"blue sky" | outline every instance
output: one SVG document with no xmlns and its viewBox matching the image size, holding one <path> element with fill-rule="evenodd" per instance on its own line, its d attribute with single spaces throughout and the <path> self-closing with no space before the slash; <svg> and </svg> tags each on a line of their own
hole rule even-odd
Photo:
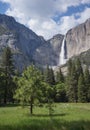
<svg viewBox="0 0 90 130">
<path fill-rule="evenodd" d="M 16 20 L 17 21 L 25 25 L 31 29 L 39 35 L 41 35 L 45 37 L 47 39 L 51 38 L 54 35 L 58 33 L 64 34 L 70 29 L 76 26 L 81 23 L 85 22 L 86 20 L 86 19 L 90 18 L 90 0 L 46 0 L 48 1 L 44 0 L 0 0 L 0 13 L 2 14 L 6 14 L 14 17 Z"/>
<path fill-rule="evenodd" d="M 6 12 L 9 6 L 9 4 L 0 2 L 0 13 L 2 14 Z"/>
<path fill-rule="evenodd" d="M 84 11 L 86 7 L 87 9 L 87 7 L 90 8 L 90 4 L 83 4 L 85 5 L 82 4 L 80 5 L 75 7 L 73 6 L 68 7 L 68 10 L 65 12 L 57 15 L 57 17 L 53 18 L 56 22 L 60 19 L 60 17 L 66 16 L 70 16 L 74 14 L 79 12 L 79 13 Z"/>
</svg>

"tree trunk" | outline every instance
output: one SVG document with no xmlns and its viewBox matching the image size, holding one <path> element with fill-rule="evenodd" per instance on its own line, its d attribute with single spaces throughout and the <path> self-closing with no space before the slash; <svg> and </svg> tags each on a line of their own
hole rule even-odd
<svg viewBox="0 0 90 130">
<path fill-rule="evenodd" d="M 5 85 L 4 98 L 4 104 L 7 104 L 7 97 L 8 85 L 8 79 L 7 76 L 8 78 L 7 66 L 5 69 L 6 81 Z"/>
<path fill-rule="evenodd" d="M 7 87 L 5 88 L 4 97 L 4 104 L 7 104 Z"/>
<path fill-rule="evenodd" d="M 6 80 L 5 88 L 4 95 L 4 104 L 7 104 L 7 78 Z"/>
<path fill-rule="evenodd" d="M 31 116 L 33 113 L 33 106 L 31 102 L 30 104 L 30 110 Z"/>
<path fill-rule="evenodd" d="M 32 116 L 33 112 L 33 97 L 31 95 L 30 102 L 30 113 Z"/>
</svg>

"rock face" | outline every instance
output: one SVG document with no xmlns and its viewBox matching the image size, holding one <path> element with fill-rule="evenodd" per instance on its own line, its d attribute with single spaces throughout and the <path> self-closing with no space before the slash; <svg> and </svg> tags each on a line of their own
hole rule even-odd
<svg viewBox="0 0 90 130">
<path fill-rule="evenodd" d="M 56 61 L 54 65 L 58 65 L 59 63 L 59 58 L 61 50 L 62 43 L 64 38 L 64 35 L 58 34 L 56 35 L 51 39 L 49 41 L 53 49 L 53 54 L 54 52 L 55 57 L 52 58 L 56 58 L 53 60 L 57 60 Z"/>
<path fill-rule="evenodd" d="M 40 46 L 45 43 L 45 40 L 38 36 L 31 30 L 25 27 L 25 26 L 18 23 L 14 20 L 14 18 L 4 15 L 0 15 L 0 49 L 3 49 L 3 47 L 8 46 L 10 47 L 14 55 L 15 65 L 19 70 L 21 70 L 25 67 L 29 65 L 34 61 L 33 56 L 34 51 L 35 53 L 36 48 Z"/>
<path fill-rule="evenodd" d="M 13 54 L 13 58 L 15 62 L 14 61 L 16 68 L 20 71 L 22 71 L 24 67 L 26 67 L 32 63 L 32 62 L 38 66 L 43 67 L 47 65 L 52 66 L 57 66 L 59 62 L 61 49 L 64 37 L 64 35 L 58 34 L 56 35 L 51 39 L 47 41 L 41 36 L 36 35 L 34 32 L 23 25 L 16 22 L 14 18 L 4 15 L 0 15 L 0 56 L 4 47 L 8 46 L 10 47 Z M 86 50 L 90 49 L 90 20 L 89 18 L 86 22 L 68 31 L 65 37 L 65 49 L 67 56 L 68 59 L 72 57 L 73 56 L 78 55 L 83 52 L 88 51 Z M 0 58 L 1 60 L 1 56 Z"/>
<path fill-rule="evenodd" d="M 85 23 L 81 24 L 78 26 L 72 29 L 67 32 L 66 37 L 67 51 L 67 57 L 69 58 L 75 55 L 78 55 L 83 52 L 88 50 L 90 47 L 90 19 L 88 19 Z"/>
<path fill-rule="evenodd" d="M 0 56 L 4 47 L 9 46 L 11 49 L 13 53 L 13 57 L 15 62 L 14 62 L 17 69 L 21 71 L 22 71 L 23 68 L 29 65 L 33 62 L 35 62 L 33 63 L 40 66 L 49 65 L 57 65 L 59 56 L 60 49 L 61 47 L 61 43 L 63 39 L 63 35 L 59 35 L 59 34 L 55 36 L 51 39 L 47 41 L 45 41 L 43 37 L 39 36 L 37 36 L 34 32 L 23 25 L 16 22 L 14 18 L 4 15 L 0 15 Z"/>
<path fill-rule="evenodd" d="M 35 60 L 37 64 L 45 66 L 44 65 L 56 66 L 58 64 L 59 60 L 59 55 L 61 50 L 61 46 L 64 36 L 64 35 L 59 34 L 57 35 L 56 35 L 51 39 L 47 41 L 46 40 L 46 44 L 44 44 L 38 48 L 37 48 L 35 53 L 34 54 L 34 60 Z"/>
</svg>

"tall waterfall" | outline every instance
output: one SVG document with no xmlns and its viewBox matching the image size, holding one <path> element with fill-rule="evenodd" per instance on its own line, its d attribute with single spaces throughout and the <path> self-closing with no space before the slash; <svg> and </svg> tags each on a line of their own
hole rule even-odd
<svg viewBox="0 0 90 130">
<path fill-rule="evenodd" d="M 61 51 L 59 57 L 59 65 L 62 65 L 66 63 L 66 51 L 65 53 L 66 49 L 65 46 L 66 48 L 66 42 L 65 38 L 66 38 L 65 36 L 62 42 Z"/>
</svg>

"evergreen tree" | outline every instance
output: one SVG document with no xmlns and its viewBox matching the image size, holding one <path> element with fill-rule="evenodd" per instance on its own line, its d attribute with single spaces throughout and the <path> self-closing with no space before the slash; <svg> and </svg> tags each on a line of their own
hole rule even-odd
<svg viewBox="0 0 90 130">
<path fill-rule="evenodd" d="M 49 72 L 49 66 L 47 66 L 44 72 L 44 81 L 49 84 L 50 84 L 50 78 L 49 74 L 50 70 Z"/>
<path fill-rule="evenodd" d="M 73 63 L 71 59 L 70 58 L 67 64 L 67 72 L 68 70 L 67 75 L 67 77 L 68 79 L 70 75 L 71 76 L 72 69 L 72 65 Z"/>
<path fill-rule="evenodd" d="M 50 68 L 49 73 L 50 79 L 50 83 L 51 85 L 55 85 L 55 79 L 54 72 L 52 68 Z"/>
<path fill-rule="evenodd" d="M 90 76 L 88 67 L 87 66 L 84 73 L 85 85 L 85 90 L 86 96 L 88 103 L 90 100 L 90 95 L 89 97 L 90 91 Z"/>
<path fill-rule="evenodd" d="M 61 70 L 61 67 L 58 72 L 56 74 L 56 81 L 57 83 L 61 82 L 64 83 L 64 76 Z"/>
<path fill-rule="evenodd" d="M 89 85 L 88 94 L 88 102 L 90 102 L 90 87 Z"/>
<path fill-rule="evenodd" d="M 53 89 L 52 93 L 50 93 L 50 98 L 54 100 L 55 96 L 55 90 L 54 92 L 55 87 L 54 89 L 55 81 L 55 79 L 53 69 L 48 67 L 48 65 L 44 73 L 44 80 L 51 88 L 52 89 Z"/>
<path fill-rule="evenodd" d="M 68 69 L 67 80 L 66 84 L 67 82 L 67 95 L 70 102 L 77 102 L 78 100 L 78 89 L 79 91 L 78 86 L 78 82 L 80 75 L 83 75 L 83 71 L 81 63 L 79 59 L 75 60 L 77 61 L 73 60 L 74 61 L 70 60 L 68 63 Z M 85 84 L 84 85 L 85 87 Z"/>
<path fill-rule="evenodd" d="M 66 84 L 66 90 L 67 100 L 69 101 L 70 94 L 69 94 L 71 90 L 70 91 L 71 78 L 72 74 L 71 76 L 72 64 L 72 60 L 70 58 L 67 64 L 67 71 Z"/>
<path fill-rule="evenodd" d="M 85 83 L 85 82 L 83 74 L 80 74 L 78 82 L 78 102 L 86 102 L 86 95 L 85 90 L 86 92 Z"/>
<path fill-rule="evenodd" d="M 49 84 L 50 85 L 54 85 L 55 84 L 55 80 L 54 73 L 52 68 L 48 68 L 50 67 L 48 65 L 45 71 L 44 76 L 45 82 Z"/>
<path fill-rule="evenodd" d="M 80 78 L 78 77 L 82 74 L 83 76 L 83 69 L 81 64 L 81 60 L 80 62 L 79 57 L 76 61 L 75 65 L 76 64 L 77 77 L 78 80 Z"/>
<path fill-rule="evenodd" d="M 76 68 L 74 62 L 72 62 L 72 67 L 70 68 L 70 72 L 67 73 L 71 75 L 68 75 L 67 80 L 67 92 L 68 100 L 71 102 L 77 102 L 77 77 Z"/>
<path fill-rule="evenodd" d="M 66 102 L 66 95 L 65 84 L 61 82 L 60 84 L 60 82 L 56 85 L 55 86 L 55 92 L 56 90 L 55 101 L 58 102 Z"/>
<path fill-rule="evenodd" d="M 65 82 L 64 77 L 64 76 L 61 70 L 61 67 L 58 72 L 56 74 L 56 82 L 57 84 L 55 86 L 55 91 L 54 89 L 55 93 L 55 100 L 54 98 L 55 102 L 65 102 L 66 100 L 66 94 L 64 80 Z"/>
<path fill-rule="evenodd" d="M 3 72 L 1 68 L 0 69 L 0 104 L 3 104 L 4 94 L 4 90 L 5 86 L 4 79 L 5 77 Z"/>
<path fill-rule="evenodd" d="M 12 58 L 12 54 L 10 48 L 8 47 L 6 47 L 3 52 L 2 59 L 2 69 L 4 72 L 4 78 L 5 76 L 4 80 L 5 84 L 4 89 L 4 103 L 6 104 L 8 99 L 9 100 L 11 100 L 9 99 L 13 97 L 12 91 L 13 87 L 12 89 L 12 81 L 13 81 L 12 77 L 14 73 L 14 67 Z"/>
</svg>

